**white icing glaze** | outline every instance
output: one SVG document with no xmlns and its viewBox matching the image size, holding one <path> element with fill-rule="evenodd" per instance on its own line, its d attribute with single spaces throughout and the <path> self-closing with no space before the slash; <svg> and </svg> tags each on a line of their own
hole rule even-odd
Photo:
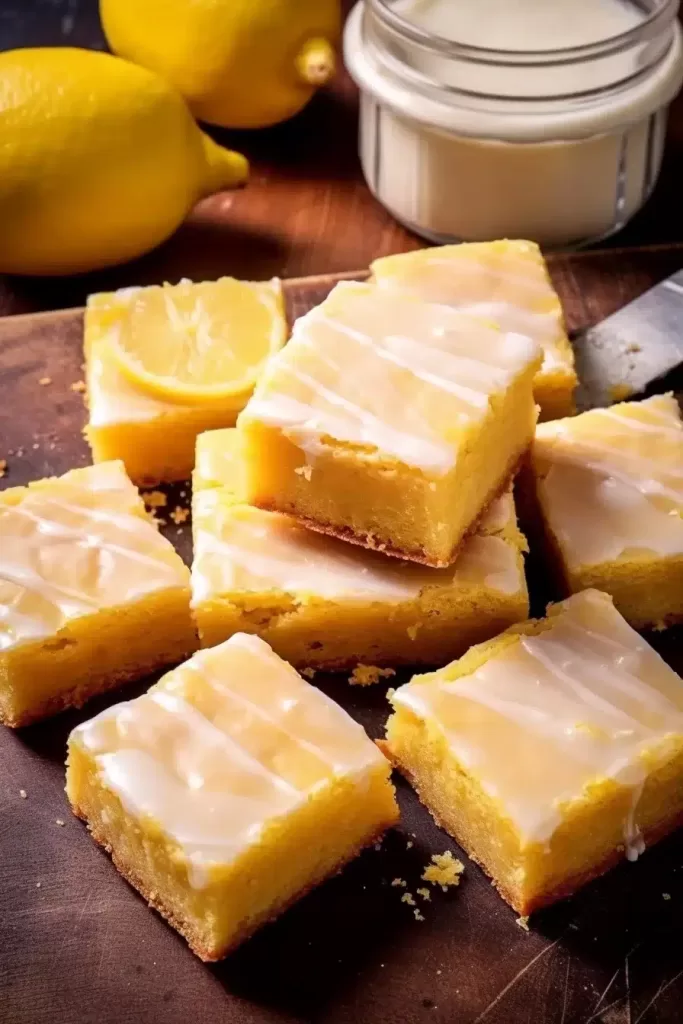
<svg viewBox="0 0 683 1024">
<path fill-rule="evenodd" d="M 220 595 L 278 590 L 304 600 L 308 597 L 341 601 L 370 600 L 394 603 L 417 598 L 426 587 L 449 587 L 485 586 L 506 594 L 518 593 L 524 584 L 515 543 L 496 535 L 517 523 L 512 491 L 508 491 L 492 505 L 475 535 L 467 539 L 455 565 L 440 570 L 392 559 L 304 529 L 286 516 L 259 510 L 242 503 L 238 432 L 232 429 L 205 433 L 198 438 L 193 503 L 194 558 L 192 572 L 193 605 Z"/>
<path fill-rule="evenodd" d="M 297 321 L 290 343 L 271 360 L 241 418 L 242 424 L 254 419 L 279 429 L 299 447 L 313 457 L 321 451 L 328 437 L 369 448 L 436 475 L 450 471 L 458 456 L 460 430 L 485 416 L 491 395 L 502 390 L 520 373 L 540 357 L 537 343 L 522 335 L 507 333 L 449 308 L 386 293 L 372 285 L 347 282 L 337 285 L 325 302 Z"/>
<path fill-rule="evenodd" d="M 308 684 L 257 637 L 238 634 L 220 646 L 199 652 L 139 699 L 114 706 L 74 730 L 71 742 L 84 748 L 94 757 L 103 782 L 118 795 L 129 815 L 151 818 L 180 846 L 188 862 L 190 884 L 200 887 L 208 882 L 211 865 L 230 863 L 259 839 L 265 827 L 302 804 L 336 777 L 350 777 L 359 784 L 385 762 L 380 752 L 358 724 L 321 691 Z"/>
<path fill-rule="evenodd" d="M 523 334 L 537 341 L 543 349 L 543 370 L 574 367 L 571 352 L 559 344 L 566 338 L 561 306 L 550 281 L 538 248 L 526 242 L 510 242 L 505 244 L 448 246 L 379 259 L 372 266 L 374 278 L 381 288 L 406 294 L 431 302 L 445 304 L 461 312 L 497 323 L 503 331 Z"/>
<path fill-rule="evenodd" d="M 163 588 L 188 586 L 188 573 L 179 556 L 146 516 L 136 488 L 129 481 L 120 462 L 110 462 L 71 472 L 44 487 L 28 489 L 19 504 L 0 504 L 0 650 L 51 635 L 75 618 L 136 600 Z"/>
<path fill-rule="evenodd" d="M 548 523 L 561 548 L 568 566 L 593 565 L 643 553 L 665 556 L 683 554 L 683 426 L 675 399 L 663 395 L 648 400 L 589 412 L 573 420 L 560 420 L 539 426 L 533 449 L 539 499 Z"/>
<path fill-rule="evenodd" d="M 370 600 L 394 603 L 414 599 L 427 587 L 485 586 L 506 594 L 517 593 L 523 585 L 515 546 L 498 536 L 476 535 L 468 539 L 454 566 L 440 570 L 392 559 L 307 531 L 285 516 L 261 511 L 244 505 L 225 505 L 216 489 L 195 496 L 195 555 L 192 571 L 193 604 L 201 603 L 213 596 L 251 592 L 283 591 L 302 599 L 309 597 L 339 601 Z"/>
<path fill-rule="evenodd" d="M 467 675 L 449 682 L 446 673 L 419 678 L 394 693 L 393 705 L 406 707 L 444 731 L 454 756 L 477 776 L 487 793 L 501 801 L 503 807 L 528 842 L 547 842 L 563 819 L 563 805 L 582 796 L 587 785 L 610 778 L 632 789 L 631 811 L 624 823 L 624 838 L 633 857 L 641 843 L 637 827 L 637 804 L 648 769 L 643 754 L 665 745 L 673 736 L 683 740 L 683 682 L 621 617 L 606 595 L 589 589 L 563 602 L 547 630 L 536 635 L 522 637 Z"/>
</svg>

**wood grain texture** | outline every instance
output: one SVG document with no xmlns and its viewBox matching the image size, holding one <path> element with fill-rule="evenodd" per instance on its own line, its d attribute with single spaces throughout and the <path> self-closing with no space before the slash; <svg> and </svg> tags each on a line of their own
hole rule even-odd
<svg viewBox="0 0 683 1024">
<path fill-rule="evenodd" d="M 106 272 L 65 279 L 0 278 L 0 315 L 81 305 L 89 292 L 136 284 L 175 281 L 184 276 L 211 279 L 226 273 L 261 279 L 273 275 L 289 277 L 325 272 L 353 271 L 381 255 L 419 247 L 425 243 L 397 224 L 372 196 L 364 183 L 357 155 L 358 91 L 342 68 L 332 86 L 320 92 L 299 116 L 275 128 L 257 132 L 213 132 L 217 140 L 243 151 L 252 161 L 252 175 L 246 190 L 222 193 L 203 201 L 169 242 L 143 259 Z M 30 45 L 75 45 L 102 49 L 106 47 L 97 16 L 97 0 L 0 0 L 0 49 Z M 681 179 L 683 160 L 683 95 L 673 104 L 668 144 L 660 182 L 647 206 L 614 242 L 618 246 L 682 241 L 683 237 L 683 209 Z M 343 0 L 346 11 L 352 6 L 351 0 Z"/>
<path fill-rule="evenodd" d="M 0 732 L 0 1024 L 307 1024 L 677 1024 L 683 999 L 683 834 L 675 835 L 633 865 L 625 863 L 571 900 L 538 915 L 527 934 L 481 872 L 468 861 L 461 887 L 447 894 L 435 889 L 428 904 L 415 894 L 431 854 L 458 847 L 434 825 L 405 783 L 398 782 L 403 821 L 378 850 L 371 850 L 268 927 L 222 964 L 207 966 L 195 959 L 182 942 L 131 890 L 69 812 L 63 791 L 65 743 L 70 729 L 116 699 L 111 697 L 18 733 Z M 10 485 L 86 463 L 89 456 L 81 435 L 84 413 L 81 396 L 69 387 L 81 377 L 81 313 L 69 311 L 0 320 L 0 458 L 9 458 L 9 472 L 1 485 Z M 683 248 L 554 258 L 552 271 L 574 330 L 601 318 L 681 265 Z M 388 713 L 383 687 L 350 688 L 345 678 L 316 677 L 317 682 L 377 738 Z M 323 298 L 334 279 L 287 282 L 289 316 L 298 315 Z M 657 636 L 656 644 L 680 672 L 683 666 L 681 634 Z M 427 920 L 418 923 L 392 879 L 403 878 Z M 166 530 L 186 559 L 190 553 L 188 525 Z M 133 697 L 149 686 L 149 680 L 124 692 Z M 182 486 L 170 498 L 181 501 Z"/>
</svg>

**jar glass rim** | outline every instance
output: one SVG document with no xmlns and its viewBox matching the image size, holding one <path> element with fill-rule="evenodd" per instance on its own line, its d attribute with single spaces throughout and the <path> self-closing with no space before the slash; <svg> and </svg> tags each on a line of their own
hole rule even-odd
<svg viewBox="0 0 683 1024">
<path fill-rule="evenodd" d="M 647 35 L 656 35 L 676 18 L 681 0 L 655 0 L 653 10 L 636 26 L 597 42 L 562 48 L 526 50 L 487 48 L 459 42 L 426 30 L 397 13 L 388 0 L 364 0 L 378 18 L 396 33 L 409 39 L 421 47 L 477 63 L 513 63 L 520 66 L 564 63 L 568 61 L 588 59 L 630 46 Z"/>
</svg>

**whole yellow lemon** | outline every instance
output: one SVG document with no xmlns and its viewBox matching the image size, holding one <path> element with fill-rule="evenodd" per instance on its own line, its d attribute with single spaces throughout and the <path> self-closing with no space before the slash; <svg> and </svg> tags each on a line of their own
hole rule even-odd
<svg viewBox="0 0 683 1024">
<path fill-rule="evenodd" d="M 100 0 L 100 11 L 105 33 L 113 52 L 161 74 L 183 94 L 197 118 L 224 127 L 257 128 L 277 123 L 296 114 L 309 100 L 316 88 L 328 80 L 335 69 L 334 46 L 341 31 L 340 0 L 157 0 Z"/>
<path fill-rule="evenodd" d="M 154 248 L 174 231 L 194 204 L 204 194 L 245 181 L 249 167 L 244 157 L 221 148 L 198 129 L 183 99 L 162 77 L 111 55 L 70 48 L 13 50 L 0 54 L 0 272 L 35 274 L 62 274 L 85 271 L 124 261 Z"/>
</svg>

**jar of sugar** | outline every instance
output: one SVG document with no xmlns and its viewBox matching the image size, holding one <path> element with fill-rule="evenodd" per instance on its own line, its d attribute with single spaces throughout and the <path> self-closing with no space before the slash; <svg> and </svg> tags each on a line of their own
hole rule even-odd
<svg viewBox="0 0 683 1024">
<path fill-rule="evenodd" d="M 366 0 L 357 4 L 346 23 L 344 46 L 346 65 L 361 90 L 360 154 L 365 177 L 374 194 L 401 223 L 436 243 L 524 236 L 550 248 L 589 244 L 617 232 L 641 207 L 656 183 L 662 162 L 668 107 L 683 82 L 683 45 L 677 17 L 678 0 Z"/>
</svg>

